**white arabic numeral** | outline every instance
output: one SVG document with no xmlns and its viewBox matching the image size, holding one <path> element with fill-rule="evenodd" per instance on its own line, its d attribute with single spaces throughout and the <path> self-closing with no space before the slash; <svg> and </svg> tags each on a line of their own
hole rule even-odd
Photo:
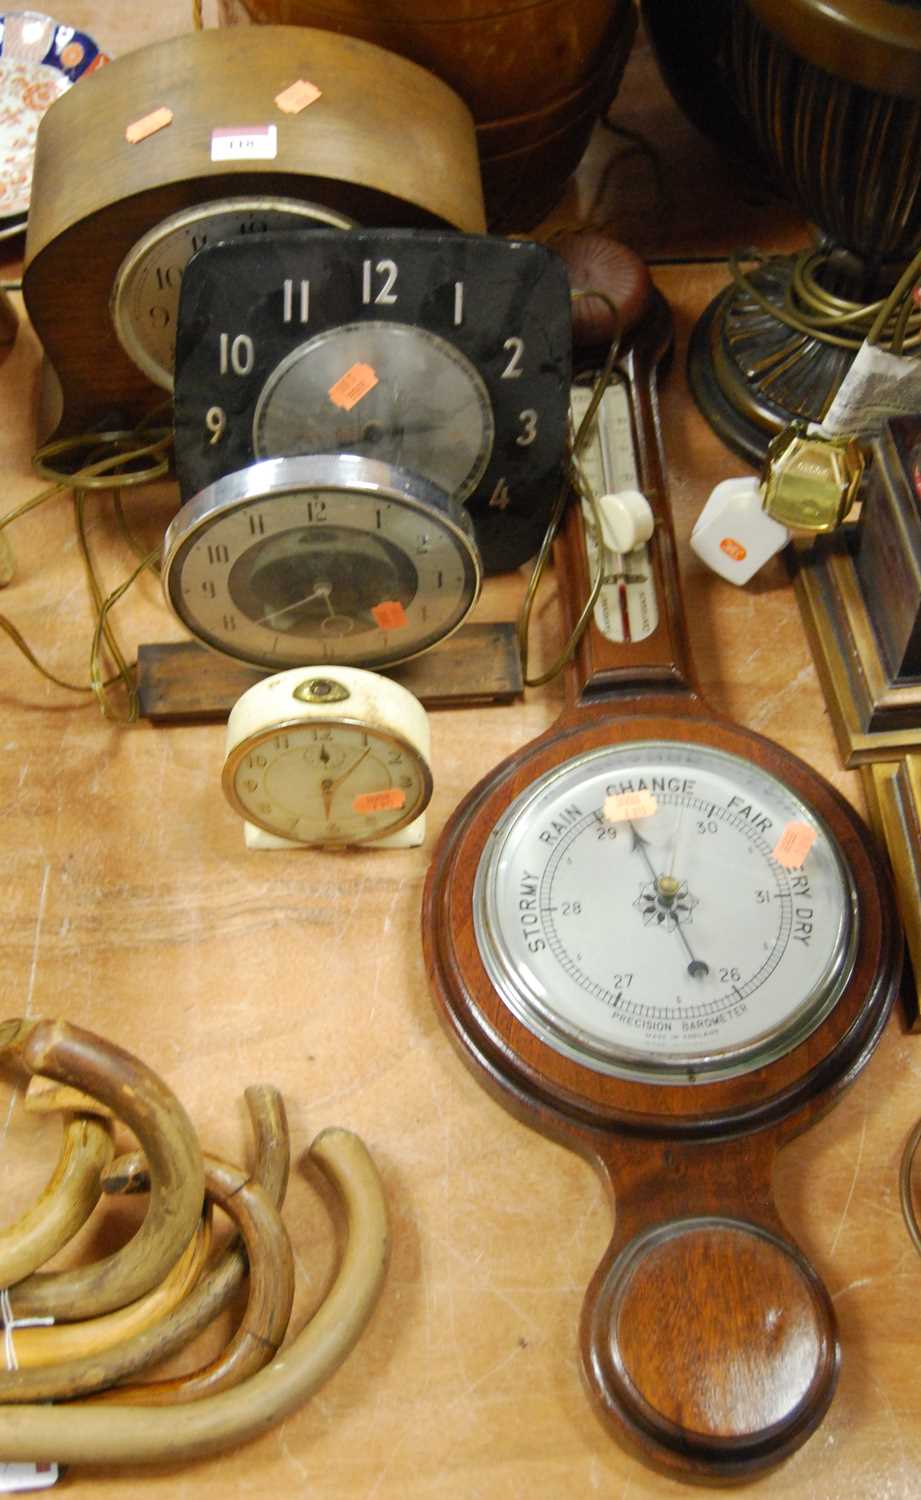
<svg viewBox="0 0 921 1500">
<path fill-rule="evenodd" d="M 516 335 L 505 340 L 502 347 L 510 356 L 506 365 L 502 372 L 502 379 L 520 378 L 523 373 L 521 365 L 525 347 L 523 339 Z"/>
<path fill-rule="evenodd" d="M 524 409 L 519 414 L 519 420 L 522 425 L 522 430 L 515 440 L 518 446 L 528 446 L 535 441 L 538 430 L 538 412 L 534 409 Z"/>
<path fill-rule="evenodd" d="M 226 427 L 226 414 L 220 406 L 213 406 L 206 411 L 205 424 L 207 429 L 211 434 L 209 444 L 213 446 L 221 440 Z"/>
<path fill-rule="evenodd" d="M 373 266 L 370 259 L 365 259 L 363 263 L 362 280 L 362 300 L 365 305 L 373 301 L 375 305 L 393 305 L 398 301 L 394 289 L 398 275 L 398 269 L 395 261 L 383 259 Z M 373 275 L 382 278 L 382 284 L 375 293 L 373 281 Z"/>
<path fill-rule="evenodd" d="M 222 332 L 220 336 L 220 374 L 224 375 L 230 371 L 238 376 L 246 376 L 253 370 L 255 359 L 255 350 L 252 338 L 245 334 L 240 334 L 231 339 L 228 333 Z"/>
<path fill-rule="evenodd" d="M 510 503 L 511 499 L 511 495 L 507 481 L 503 476 L 497 482 L 491 495 L 488 503 L 491 508 L 495 508 L 504 511 Z"/>
</svg>

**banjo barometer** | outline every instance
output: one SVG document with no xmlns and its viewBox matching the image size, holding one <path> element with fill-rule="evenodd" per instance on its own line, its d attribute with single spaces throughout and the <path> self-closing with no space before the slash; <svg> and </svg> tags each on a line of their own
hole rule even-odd
<svg viewBox="0 0 921 1500">
<path fill-rule="evenodd" d="M 859 816 L 819 774 L 774 743 L 714 715 L 701 697 L 688 656 L 654 396 L 655 369 L 670 340 L 670 319 L 657 301 L 605 396 L 628 449 L 595 486 L 646 493 L 654 519 L 653 535 L 625 556 L 604 559 L 621 607 L 601 599 L 568 673 L 567 705 L 555 726 L 488 774 L 460 805 L 440 837 L 425 889 L 423 932 L 428 968 L 441 1016 L 473 1070 L 516 1114 L 590 1157 L 610 1182 L 615 1200 L 614 1236 L 584 1298 L 580 1339 L 583 1370 L 601 1414 L 639 1456 L 680 1478 L 745 1479 L 769 1468 L 798 1447 L 818 1427 L 835 1391 L 840 1353 L 833 1306 L 819 1275 L 787 1233 L 772 1200 L 772 1170 L 778 1149 L 822 1112 L 869 1058 L 886 1020 L 901 975 L 901 935 L 887 878 Z M 574 504 L 569 507 L 558 562 L 570 625 L 588 588 L 599 548 Z"/>
</svg>

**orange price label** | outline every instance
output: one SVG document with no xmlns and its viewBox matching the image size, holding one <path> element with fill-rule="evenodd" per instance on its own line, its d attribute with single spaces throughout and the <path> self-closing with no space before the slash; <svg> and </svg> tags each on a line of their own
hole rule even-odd
<svg viewBox="0 0 921 1500">
<path fill-rule="evenodd" d="M 786 869 L 800 869 L 817 837 L 816 831 L 809 825 L 800 822 L 792 821 L 785 826 L 771 856 Z"/>
<path fill-rule="evenodd" d="M 631 821 L 651 816 L 657 812 L 657 800 L 654 795 L 647 791 L 638 791 L 613 794 L 606 798 L 603 807 L 603 816 L 609 822 Z"/>
<path fill-rule="evenodd" d="M 385 811 L 400 810 L 406 803 L 405 793 L 399 788 L 394 787 L 376 792 L 359 793 L 353 800 L 352 807 L 356 813 L 363 814 Z"/>
<path fill-rule="evenodd" d="M 275 97 L 275 104 L 283 111 L 289 113 L 298 113 L 321 97 L 321 90 L 308 80 L 300 79 L 285 89 Z"/>
<path fill-rule="evenodd" d="M 730 559 L 736 562 L 741 562 L 747 557 L 747 550 L 742 543 L 731 537 L 725 537 L 720 542 L 720 550 L 724 552 Z"/>
<path fill-rule="evenodd" d="M 129 125 L 125 131 L 125 138 L 131 144 L 136 144 L 170 124 L 173 119 L 173 112 L 167 107 L 162 107 L 140 118 Z"/>
<path fill-rule="evenodd" d="M 349 412 L 372 389 L 378 384 L 378 378 L 373 368 L 365 363 L 357 362 L 338 379 L 328 391 L 329 399 L 337 406 Z"/>
<path fill-rule="evenodd" d="M 408 623 L 408 618 L 401 602 L 397 600 L 383 601 L 372 607 L 371 612 L 379 628 L 386 630 L 401 628 Z"/>
</svg>

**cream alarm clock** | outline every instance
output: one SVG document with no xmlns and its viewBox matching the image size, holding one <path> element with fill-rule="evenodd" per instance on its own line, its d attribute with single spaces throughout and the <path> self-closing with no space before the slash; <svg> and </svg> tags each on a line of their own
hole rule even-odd
<svg viewBox="0 0 921 1500">
<path fill-rule="evenodd" d="M 245 820 L 247 848 L 272 849 L 296 846 L 404 848 L 420 845 L 425 833 L 424 811 L 432 794 L 429 723 L 422 705 L 408 690 L 391 680 L 361 669 L 328 665 L 289 669 L 253 685 L 236 703 L 228 719 L 223 788 L 232 807 Z"/>
</svg>

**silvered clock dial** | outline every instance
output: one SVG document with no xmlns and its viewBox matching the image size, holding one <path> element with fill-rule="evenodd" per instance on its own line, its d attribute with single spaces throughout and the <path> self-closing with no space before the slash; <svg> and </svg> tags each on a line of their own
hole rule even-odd
<svg viewBox="0 0 921 1500">
<path fill-rule="evenodd" d="M 352 221 L 329 208 L 287 197 L 249 194 L 207 201 L 172 214 L 149 229 L 129 250 L 116 273 L 111 292 L 110 312 L 121 345 L 141 370 L 158 386 L 172 390 L 179 299 L 182 277 L 189 258 L 205 245 L 284 228 L 333 227 L 346 230 Z"/>
<path fill-rule="evenodd" d="M 271 670 L 313 662 L 381 668 L 417 655 L 450 634 L 462 623 L 479 595 L 480 567 L 470 521 L 463 506 L 414 474 L 358 455 L 335 454 L 267 460 L 215 482 L 183 507 L 168 528 L 164 544 L 163 587 L 170 606 L 194 636 L 227 655 Z"/>
</svg>

